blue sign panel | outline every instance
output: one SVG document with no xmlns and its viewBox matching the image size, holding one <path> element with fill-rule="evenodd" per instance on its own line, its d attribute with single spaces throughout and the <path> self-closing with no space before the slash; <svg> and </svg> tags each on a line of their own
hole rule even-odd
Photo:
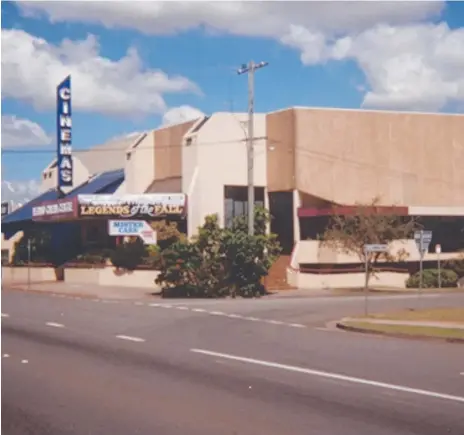
<svg viewBox="0 0 464 435">
<path fill-rule="evenodd" d="M 72 128 L 71 93 L 71 77 L 67 76 L 57 87 L 57 169 L 58 187 L 71 187 L 73 183 L 72 141 L 71 132 Z"/>
</svg>

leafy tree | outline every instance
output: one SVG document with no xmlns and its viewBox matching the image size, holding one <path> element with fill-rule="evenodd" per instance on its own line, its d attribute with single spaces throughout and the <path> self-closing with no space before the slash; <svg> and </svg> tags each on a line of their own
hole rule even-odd
<svg viewBox="0 0 464 435">
<path fill-rule="evenodd" d="M 224 230 L 223 241 L 225 251 L 225 255 L 227 275 L 227 282 L 231 291 L 232 296 L 239 295 L 245 297 L 264 294 L 265 290 L 261 280 L 267 275 L 270 268 L 278 257 L 281 251 L 280 245 L 277 240 L 277 236 L 273 234 L 267 235 L 266 228 L 271 218 L 268 211 L 262 207 L 256 207 L 255 212 L 255 235 L 251 237 L 248 233 L 248 228 L 246 216 L 237 217 L 234 221 L 231 228 Z"/>
<path fill-rule="evenodd" d="M 30 260 L 34 263 L 52 263 L 54 259 L 52 254 L 51 237 L 50 233 L 46 231 L 30 231 L 23 234 L 23 236 L 16 242 L 14 246 L 13 263 L 17 265 L 28 263 L 29 256 L 28 247 L 30 241 Z"/>
<path fill-rule="evenodd" d="M 113 265 L 118 269 L 122 269 L 131 271 L 136 269 L 142 262 L 146 254 L 146 249 L 144 243 L 139 239 L 126 243 L 123 243 L 117 246 L 116 248 L 111 254 L 110 258 Z"/>
<path fill-rule="evenodd" d="M 404 249 L 393 255 L 390 251 L 384 252 L 366 253 L 364 248 L 366 244 L 389 244 L 395 240 L 410 238 L 418 226 L 414 218 L 405 218 L 386 212 L 379 208 L 379 198 L 375 198 L 369 205 L 357 205 L 355 214 L 342 216 L 338 214 L 335 207 L 330 223 L 322 237 L 321 244 L 340 252 L 351 255 L 356 255 L 363 264 L 367 263 L 368 272 L 366 278 L 365 287 L 367 288 L 375 266 L 382 260 L 389 261 L 402 261 L 408 256 Z"/>
<path fill-rule="evenodd" d="M 257 208 L 255 216 L 255 227 L 256 233 L 253 237 L 248 235 L 245 218 L 237 218 L 230 229 L 224 229 L 220 228 L 217 215 L 206 216 L 205 223 L 199 229 L 198 235 L 190 241 L 181 241 L 174 244 L 162 253 L 162 268 L 156 282 L 161 285 L 165 296 L 210 297 L 222 297 L 230 295 L 252 296 L 264 292 L 261 280 L 266 274 L 279 252 L 280 248 L 275 236 L 265 234 L 266 225 L 269 220 L 269 214 L 265 209 Z"/>
<path fill-rule="evenodd" d="M 165 219 L 160 221 L 155 221 L 150 223 L 151 227 L 156 231 L 157 235 L 157 239 L 159 250 L 162 251 L 172 245 L 178 241 L 182 241 L 186 240 L 185 234 L 181 233 L 178 228 L 176 222 L 167 222 Z"/>
</svg>

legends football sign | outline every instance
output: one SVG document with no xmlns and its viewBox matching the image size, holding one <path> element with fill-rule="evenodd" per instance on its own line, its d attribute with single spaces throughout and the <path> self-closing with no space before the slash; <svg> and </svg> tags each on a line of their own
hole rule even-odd
<svg viewBox="0 0 464 435">
<path fill-rule="evenodd" d="M 185 216 L 186 210 L 186 196 L 183 194 L 147 194 L 125 195 L 118 196 L 101 194 L 93 195 L 78 195 L 78 211 L 79 217 L 97 217 L 115 219 L 138 219 L 149 220 L 155 218 L 180 217 Z"/>
<path fill-rule="evenodd" d="M 71 108 L 71 77 L 69 76 L 57 86 L 57 167 L 58 187 L 71 187 L 73 184 L 73 173 L 72 150 L 71 142 L 72 142 L 71 132 L 72 126 L 72 121 L 71 117 L 72 113 Z"/>
</svg>

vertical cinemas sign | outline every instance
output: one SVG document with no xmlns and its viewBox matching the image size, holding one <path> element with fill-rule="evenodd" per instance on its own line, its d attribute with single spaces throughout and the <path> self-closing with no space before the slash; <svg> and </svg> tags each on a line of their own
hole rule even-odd
<svg viewBox="0 0 464 435">
<path fill-rule="evenodd" d="M 73 170 L 71 136 L 72 123 L 71 114 L 71 76 L 67 76 L 57 87 L 57 172 L 58 187 L 71 187 L 73 183 Z"/>
</svg>

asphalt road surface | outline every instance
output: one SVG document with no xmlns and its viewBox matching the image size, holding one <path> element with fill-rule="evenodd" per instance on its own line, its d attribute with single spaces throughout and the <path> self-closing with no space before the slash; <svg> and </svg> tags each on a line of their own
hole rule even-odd
<svg viewBox="0 0 464 435">
<path fill-rule="evenodd" d="M 239 435 L 413 435 L 464 434 L 464 345 L 431 341 L 417 341 L 343 332 L 327 327 L 326 322 L 341 316 L 362 313 L 362 297 L 210 301 L 110 301 L 63 298 L 9 291 L 2 291 L 2 435 L 76 434 Z M 417 301 L 409 296 L 381 296 L 371 300 L 372 311 L 397 309 L 414 305 Z M 451 295 L 423 295 L 422 306 L 464 305 L 464 295 Z"/>
</svg>

